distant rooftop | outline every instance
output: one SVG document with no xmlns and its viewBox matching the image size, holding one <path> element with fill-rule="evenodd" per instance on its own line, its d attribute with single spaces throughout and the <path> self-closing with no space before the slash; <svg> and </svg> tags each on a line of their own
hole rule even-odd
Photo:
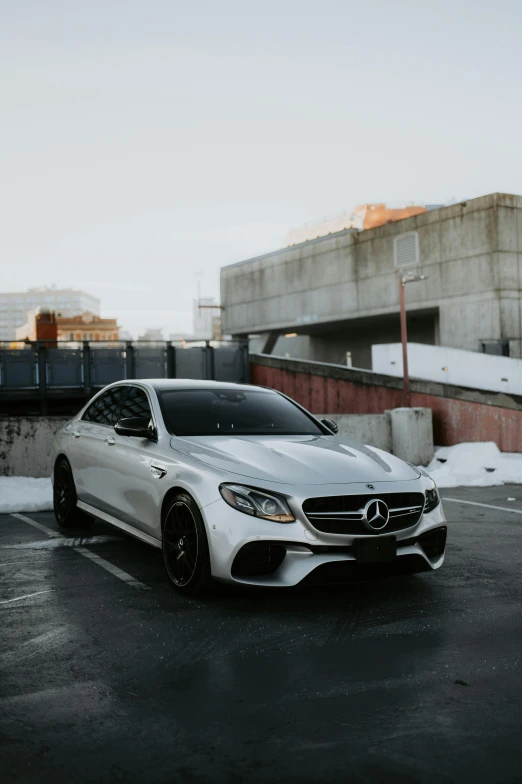
<svg viewBox="0 0 522 784">
<path fill-rule="evenodd" d="M 291 246 L 333 233 L 349 229 L 359 231 L 417 215 L 443 205 L 427 205 L 423 203 L 397 204 L 372 203 L 359 205 L 352 211 L 345 211 L 335 216 L 327 217 L 320 221 L 307 224 L 303 227 L 291 229 L 286 238 L 286 246 Z"/>
</svg>

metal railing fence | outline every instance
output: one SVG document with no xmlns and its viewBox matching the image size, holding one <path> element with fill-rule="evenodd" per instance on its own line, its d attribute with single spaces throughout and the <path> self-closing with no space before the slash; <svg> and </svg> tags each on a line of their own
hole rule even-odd
<svg viewBox="0 0 522 784">
<path fill-rule="evenodd" d="M 243 383 L 248 382 L 249 374 L 248 341 L 224 341 L 179 342 L 169 341 L 96 341 L 74 342 L 65 341 L 15 342 L 0 342 L 0 399 L 20 394 L 26 397 L 37 397 L 43 400 L 57 394 L 91 395 L 99 389 L 118 380 L 146 378 L 177 378 L 202 379 Z"/>
</svg>

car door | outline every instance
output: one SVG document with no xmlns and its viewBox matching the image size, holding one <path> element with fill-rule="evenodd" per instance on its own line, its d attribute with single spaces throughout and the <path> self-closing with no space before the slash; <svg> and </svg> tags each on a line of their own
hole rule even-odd
<svg viewBox="0 0 522 784">
<path fill-rule="evenodd" d="M 75 421 L 70 429 L 71 439 L 69 454 L 78 499 L 100 509 L 99 484 L 99 462 L 101 445 L 113 434 L 112 428 L 118 418 L 124 389 L 120 386 L 116 386 L 99 395 L 86 410 L 80 420 Z"/>
<path fill-rule="evenodd" d="M 157 523 L 163 488 L 161 481 L 161 472 L 151 468 L 159 463 L 160 468 L 165 464 L 159 453 L 159 448 L 156 442 L 142 438 L 130 436 L 120 436 L 113 430 L 111 439 L 103 443 L 100 452 L 100 492 L 103 498 L 104 510 L 118 519 L 131 525 L 153 536 L 158 537 Z M 154 427 L 156 427 L 154 415 L 148 390 L 138 385 L 128 385 L 119 418 L 144 417 L 152 421 Z"/>
</svg>

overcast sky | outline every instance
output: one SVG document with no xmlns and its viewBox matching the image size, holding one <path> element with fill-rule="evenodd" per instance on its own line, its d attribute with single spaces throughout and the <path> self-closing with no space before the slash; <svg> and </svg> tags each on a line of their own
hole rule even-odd
<svg viewBox="0 0 522 784">
<path fill-rule="evenodd" d="M 522 46 L 522 3 L 518 0 L 375 0 L 371 2 L 287 0 L 0 0 L 0 247 L 1 291 L 45 284 L 79 287 L 102 298 L 102 315 L 118 317 L 121 325 L 135 334 L 147 327 L 162 327 L 166 333 L 192 330 L 191 303 L 197 292 L 196 272 L 201 272 L 201 295 L 219 295 L 219 267 L 280 247 L 289 228 L 370 201 L 443 203 L 497 191 L 522 193 Z"/>
</svg>

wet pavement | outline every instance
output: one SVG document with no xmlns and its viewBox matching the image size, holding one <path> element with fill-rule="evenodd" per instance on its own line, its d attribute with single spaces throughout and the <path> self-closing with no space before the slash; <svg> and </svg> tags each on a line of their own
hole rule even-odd
<svg viewBox="0 0 522 784">
<path fill-rule="evenodd" d="M 0 515 L 0 778 L 1 782 L 250 782 L 273 781 L 298 782 L 522 782 L 522 486 L 445 490 L 445 509 L 450 524 L 446 564 L 438 572 L 374 582 L 275 591 L 218 587 L 209 598 L 194 600 L 178 596 L 167 581 L 159 552 L 97 521 L 87 533 L 79 530 L 66 537 L 48 535 L 58 531 L 52 513 L 29 513 L 22 518 Z M 504 507 L 495 509 L 460 502 Z"/>
</svg>

